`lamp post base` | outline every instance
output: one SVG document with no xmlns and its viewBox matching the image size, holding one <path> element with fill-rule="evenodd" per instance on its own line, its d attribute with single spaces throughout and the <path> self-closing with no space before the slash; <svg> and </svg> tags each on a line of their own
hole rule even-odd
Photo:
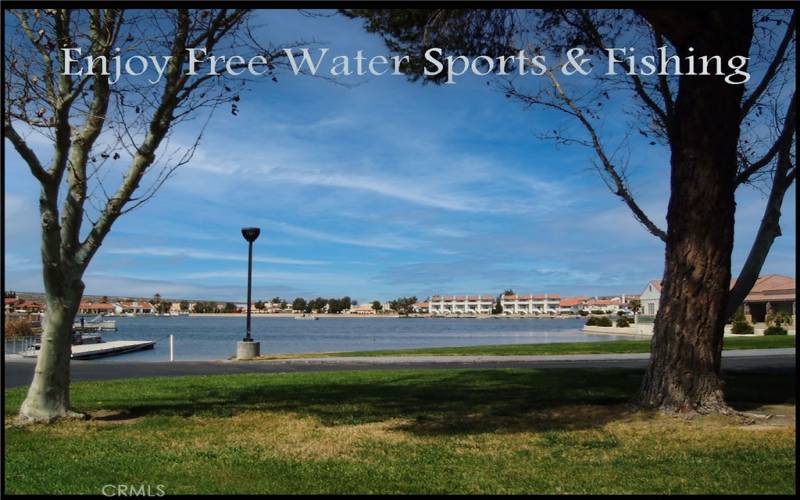
<svg viewBox="0 0 800 500">
<path fill-rule="evenodd" d="M 260 342 L 248 341 L 241 341 L 237 343 L 237 360 L 241 360 L 254 359 L 260 355 Z"/>
</svg>

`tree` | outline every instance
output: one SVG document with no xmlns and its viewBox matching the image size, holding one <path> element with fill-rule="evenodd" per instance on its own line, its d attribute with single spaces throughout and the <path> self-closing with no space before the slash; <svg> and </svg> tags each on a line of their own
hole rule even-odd
<svg viewBox="0 0 800 500">
<path fill-rule="evenodd" d="M 189 162 L 202 135 L 202 124 L 193 143 L 177 150 L 168 141 L 171 132 L 183 121 L 200 118 L 199 123 L 207 123 L 214 109 L 228 102 L 236 115 L 240 87 L 229 86 L 227 72 L 218 77 L 209 71 L 209 58 L 198 53 L 197 72 L 186 71 L 190 49 L 204 48 L 209 55 L 242 55 L 246 49 L 262 56 L 267 77 L 286 67 L 284 50 L 260 47 L 244 28 L 248 10 L 223 9 L 126 11 L 117 8 L 84 10 L 62 9 L 11 10 L 15 20 L 5 25 L 3 129 L 8 139 L 40 185 L 41 256 L 48 314 L 43 329 L 42 345 L 30 389 L 20 409 L 21 420 L 47 421 L 74 414 L 69 408 L 69 371 L 71 328 L 85 286 L 81 278 L 117 219 L 149 200 L 177 168 Z M 111 61 L 117 49 L 165 61 L 161 77 L 153 84 L 144 76 L 125 76 L 114 82 L 98 61 Z M 52 144 L 51 158 L 46 164 L 28 138 L 38 133 Z M 83 66 L 85 55 L 95 58 L 94 72 Z M 117 178 L 123 179 L 116 187 L 107 183 Z M 81 48 L 79 54 L 61 49 Z"/>
<path fill-rule="evenodd" d="M 281 301 L 280 297 L 277 297 L 277 296 L 271 299 L 271 301 L 272 304 L 280 304 L 281 302 Z"/>
<path fill-rule="evenodd" d="M 102 296 L 100 301 L 102 304 L 106 304 L 110 301 L 109 300 L 108 296 L 104 296 L 106 295 Z"/>
<path fill-rule="evenodd" d="M 152 298 L 152 302 L 157 308 L 161 302 L 161 297 L 159 293 L 155 293 L 153 299 Z"/>
<path fill-rule="evenodd" d="M 254 308 L 260 311 L 263 311 L 265 308 L 266 307 L 263 301 L 259 300 L 253 304 Z"/>
<path fill-rule="evenodd" d="M 299 297 L 294 299 L 292 303 L 292 310 L 297 311 L 305 311 L 307 306 L 305 299 Z"/>
<path fill-rule="evenodd" d="M 380 313 L 382 309 L 382 305 L 379 300 L 375 300 L 370 304 L 372 305 L 372 309 L 377 313 Z"/>
<path fill-rule="evenodd" d="M 309 313 L 313 312 L 318 313 L 324 312 L 324 310 L 328 303 L 328 300 L 321 297 L 316 298 L 309 301 L 306 307 L 306 312 Z"/>
<path fill-rule="evenodd" d="M 179 306 L 181 311 L 189 311 L 190 307 L 190 305 L 188 301 L 186 300 L 181 300 Z"/>
<path fill-rule="evenodd" d="M 223 312 L 226 313 L 236 313 L 238 310 L 235 304 L 230 302 L 226 302 L 224 305 Z"/>
<path fill-rule="evenodd" d="M 628 307 L 634 314 L 638 313 L 641 309 L 641 303 L 640 299 L 631 299 L 628 303 Z"/>
<path fill-rule="evenodd" d="M 164 314 L 170 311 L 170 310 L 172 306 L 172 302 L 168 301 L 160 301 L 157 307 L 158 313 L 160 314 Z"/>
<path fill-rule="evenodd" d="M 492 315 L 502 314 L 503 312 L 502 299 L 504 294 L 502 295 L 498 295 L 496 299 L 494 307 L 492 311 Z"/>
<path fill-rule="evenodd" d="M 618 74 L 584 79 L 574 90 L 558 78 L 557 67 L 549 67 L 535 84 L 528 77 L 522 85 L 508 78 L 498 80 L 506 95 L 528 107 L 554 110 L 568 117 L 581 135 L 566 135 L 556 129 L 544 136 L 561 144 L 592 148 L 597 159 L 595 167 L 612 192 L 629 207 L 637 221 L 666 244 L 661 303 L 655 322 L 650 361 L 639 396 L 640 404 L 675 411 L 730 412 L 723 397 L 720 363 L 724 323 L 754 284 L 774 239 L 780 235 L 780 210 L 784 195 L 796 178 L 794 151 L 796 111 L 793 56 L 796 13 L 742 9 L 691 11 L 662 9 L 513 11 L 502 9 L 462 10 L 402 10 L 375 9 L 346 11 L 347 16 L 364 18 L 366 30 L 379 33 L 391 50 L 411 57 L 403 69 L 413 80 L 425 78 L 423 53 L 431 47 L 442 48 L 445 54 L 506 56 L 516 54 L 522 45 L 532 53 L 581 46 L 607 59 L 605 48 L 638 45 L 637 53 L 653 54 L 656 47 L 667 46 L 683 61 L 704 57 L 726 61 L 750 56 L 761 74 L 748 85 L 725 82 L 725 76 L 661 75 L 646 79 L 614 62 Z M 600 131 L 602 105 L 613 100 L 638 103 L 630 130 L 645 136 L 652 146 L 664 145 L 669 149 L 671 178 L 666 231 L 653 222 L 636 201 L 629 186 L 624 155 L 613 155 Z M 729 292 L 736 188 L 760 181 L 769 192 L 762 222 L 735 287 Z M 442 73 L 427 79 L 439 83 L 447 76 Z"/>
<path fill-rule="evenodd" d="M 203 301 L 199 301 L 194 304 L 193 312 L 198 313 L 215 313 L 217 309 L 217 305 L 215 302 Z"/>
<path fill-rule="evenodd" d="M 335 298 L 330 298 L 332 299 L 327 299 L 326 304 L 328 307 L 328 313 L 333 314 L 338 314 L 341 310 L 341 303 L 339 299 Z"/>
<path fill-rule="evenodd" d="M 401 315 L 408 315 L 411 311 L 414 305 L 417 301 L 417 299 L 414 295 L 410 297 L 401 297 L 397 299 L 390 302 L 390 308 L 396 312 Z"/>
</svg>

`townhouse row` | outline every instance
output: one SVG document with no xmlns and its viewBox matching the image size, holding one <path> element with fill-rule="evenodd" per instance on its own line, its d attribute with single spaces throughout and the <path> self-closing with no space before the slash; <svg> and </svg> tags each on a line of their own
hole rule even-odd
<svg viewBox="0 0 800 500">
<path fill-rule="evenodd" d="M 601 298 L 584 296 L 563 298 L 558 294 L 506 294 L 501 296 L 499 301 L 504 315 L 537 315 L 576 314 L 582 312 L 612 314 L 621 311 L 628 312 L 628 302 L 633 299 L 638 299 L 638 295 L 624 295 L 608 298 Z M 427 302 L 415 304 L 415 313 L 427 313 L 433 316 L 464 315 L 489 315 L 496 309 L 498 301 L 493 295 L 435 295 Z"/>
</svg>

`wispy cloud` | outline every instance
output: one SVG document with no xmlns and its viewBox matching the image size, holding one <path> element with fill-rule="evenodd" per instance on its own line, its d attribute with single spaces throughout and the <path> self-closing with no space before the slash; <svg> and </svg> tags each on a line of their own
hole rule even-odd
<svg viewBox="0 0 800 500">
<path fill-rule="evenodd" d="M 160 247 L 141 247 L 137 248 L 110 248 L 103 251 L 108 254 L 123 255 L 170 257 L 176 257 L 193 259 L 233 261 L 247 261 L 248 257 L 244 255 L 188 249 Z M 328 263 L 326 261 L 273 257 L 254 256 L 252 261 L 262 263 L 296 265 L 323 265 Z"/>
<path fill-rule="evenodd" d="M 342 232 L 332 233 L 314 229 L 300 227 L 277 221 L 269 221 L 270 226 L 276 229 L 292 235 L 323 241 L 348 245 L 392 250 L 413 248 L 420 245 L 420 241 L 393 235 L 349 236 L 345 236 Z"/>
</svg>

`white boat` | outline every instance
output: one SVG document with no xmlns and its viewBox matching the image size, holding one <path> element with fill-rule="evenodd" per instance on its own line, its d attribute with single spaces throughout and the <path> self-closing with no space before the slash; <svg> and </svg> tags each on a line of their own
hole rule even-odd
<svg viewBox="0 0 800 500">
<path fill-rule="evenodd" d="M 96 317 L 85 321 L 79 320 L 73 323 L 73 329 L 83 331 L 117 331 L 116 320 L 104 320 L 102 316 L 96 316 Z"/>
<path fill-rule="evenodd" d="M 315 316 L 306 316 L 305 314 L 301 316 L 295 316 L 294 319 L 297 320 L 318 320 L 319 318 Z"/>
</svg>

